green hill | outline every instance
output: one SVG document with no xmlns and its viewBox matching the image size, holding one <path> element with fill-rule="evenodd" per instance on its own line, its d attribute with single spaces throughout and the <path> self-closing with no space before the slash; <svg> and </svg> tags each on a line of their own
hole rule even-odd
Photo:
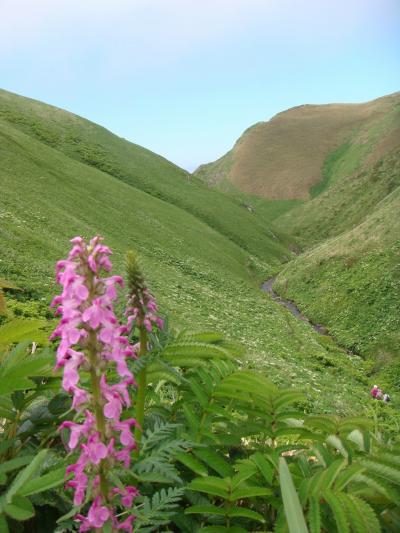
<svg viewBox="0 0 400 533">
<path fill-rule="evenodd" d="M 2 192 L 0 199 L 0 276 L 14 280 L 25 291 L 15 295 L 9 307 L 16 313 L 29 313 L 29 306 L 16 300 L 42 299 L 45 306 L 54 290 L 53 273 L 54 261 L 66 255 L 69 238 L 77 234 L 88 236 L 101 233 L 115 252 L 116 271 L 122 271 L 123 253 L 132 246 L 139 251 L 151 285 L 163 309 L 178 326 L 197 330 L 210 328 L 223 331 L 227 336 L 243 343 L 248 354 L 247 365 L 265 369 L 279 383 L 304 385 L 309 394 L 310 409 L 350 411 L 368 401 L 362 360 L 352 358 L 260 292 L 257 283 L 281 269 L 281 262 L 291 257 L 282 234 L 271 227 L 271 220 L 288 207 L 280 204 L 271 209 L 270 203 L 234 192 L 226 194 L 213 190 L 196 178 L 188 177 L 184 171 L 155 154 L 115 136 L 103 128 L 67 112 L 2 91 L 0 95 L 0 180 Z M 350 405 L 348 398 L 357 390 L 357 400 Z"/>
<path fill-rule="evenodd" d="M 397 145 L 400 129 L 400 92 L 363 104 L 347 104 L 305 105 L 296 107 L 278 114 L 267 122 L 260 122 L 246 130 L 236 143 L 232 150 L 215 162 L 200 166 L 195 174 L 206 182 L 223 188 L 227 183 L 231 183 L 243 191 L 272 199 L 307 199 L 318 194 L 336 180 L 364 167 L 368 167 Z"/>
<path fill-rule="evenodd" d="M 272 258 L 279 260 L 286 255 L 286 249 L 268 234 L 264 218 L 249 212 L 240 200 L 211 190 L 202 182 L 160 156 L 115 135 L 104 128 L 73 114 L 45 104 L 0 90 L 0 118 L 4 124 L 14 128 L 45 145 L 60 152 L 69 158 L 101 171 L 123 182 L 190 213 L 206 223 L 250 253 L 270 262 Z"/>
</svg>

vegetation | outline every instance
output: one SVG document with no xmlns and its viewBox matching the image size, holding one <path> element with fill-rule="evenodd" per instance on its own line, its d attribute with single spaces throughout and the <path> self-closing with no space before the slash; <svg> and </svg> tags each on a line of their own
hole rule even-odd
<svg viewBox="0 0 400 533">
<path fill-rule="evenodd" d="M 301 207 L 282 218 L 282 228 L 294 224 L 294 234 L 300 236 L 298 241 L 302 247 L 320 242 L 285 268 L 278 277 L 276 288 L 280 293 L 295 301 L 308 317 L 314 321 L 326 325 L 333 335 L 349 349 L 370 358 L 370 372 L 374 381 L 378 380 L 387 387 L 398 391 L 399 377 L 400 286 L 399 281 L 399 219 L 397 215 L 400 207 L 400 152 L 396 149 L 372 167 L 344 180 L 340 180 L 308 204 L 308 208 Z"/>
<path fill-rule="evenodd" d="M 312 199 L 296 193 L 274 202 L 237 190 L 225 176 L 213 188 L 160 157 L 72 114 L 0 91 L 1 180 L 3 186 L 0 205 L 0 531 L 68 532 L 80 527 L 111 532 L 119 525 L 137 531 L 231 532 L 252 531 L 299 532 L 396 532 L 400 523 L 400 445 L 398 440 L 399 326 L 399 156 L 395 133 L 398 94 L 361 106 L 368 118 L 360 123 L 355 105 L 342 131 L 337 124 L 342 110 L 333 105 L 330 126 L 335 142 L 316 151 L 325 178 L 311 189 Z M 66 254 L 66 241 L 74 234 L 91 235 L 101 232 L 114 250 L 115 273 L 127 274 L 127 294 L 111 289 L 120 279 L 112 278 L 106 291 L 90 270 L 89 247 L 83 272 L 90 286 L 74 308 L 90 341 L 70 338 L 68 312 L 57 330 L 73 354 L 47 339 L 57 325 L 47 306 L 54 291 L 54 262 Z M 105 354 L 115 339 L 88 319 L 88 309 L 102 304 L 126 347 L 127 367 L 114 368 Z M 277 291 L 295 301 L 310 319 L 327 327 L 330 334 L 320 335 L 260 291 L 260 282 L 277 275 Z M 70 431 L 91 418 L 79 409 L 80 393 L 75 391 L 77 373 L 101 440 L 88 428 L 80 447 Z M 380 386 L 395 393 L 390 405 L 369 399 L 369 386 L 378 379 Z M 133 417 L 141 423 L 133 430 L 136 446 L 132 449 L 128 435 Z M 289 125 L 287 112 L 271 121 L 272 127 Z M 300 116 L 321 112 L 321 108 L 293 110 Z M 237 164 L 235 148 L 225 166 L 229 171 Z M 57 353 L 65 374 L 52 372 Z M 265 126 L 261 124 L 245 133 L 254 139 Z M 97 448 L 89 461 L 83 452 L 95 442 Z M 85 468 L 76 474 L 79 453 L 85 457 Z M 137 248 L 142 260 L 130 252 L 126 266 L 125 249 Z M 118 441 L 119 423 L 124 424 L 124 443 Z M 165 321 L 159 319 L 154 294 Z M 125 378 L 134 374 L 138 387 Z M 129 451 L 129 462 L 119 461 Z"/>
<path fill-rule="evenodd" d="M 239 340 L 247 346 L 247 365 L 265 368 L 276 383 L 286 387 L 292 383 L 307 389 L 310 409 L 347 413 L 354 408 L 364 408 L 368 402 L 363 361 L 352 359 L 341 349 L 323 339 L 261 293 L 259 283 L 281 270 L 281 261 L 291 258 L 290 240 L 272 226 L 271 219 L 295 204 L 283 202 L 278 205 L 234 191 L 224 193 L 211 190 L 198 180 L 188 180 L 181 171 L 161 158 L 116 137 L 97 126 L 71 114 L 2 91 L 0 109 L 40 125 L 60 140 L 51 144 L 39 139 L 35 131 L 14 119 L 0 120 L 2 163 L 0 173 L 3 189 L 0 199 L 0 274 L 24 290 L 8 290 L 9 310 L 15 317 L 37 318 L 48 317 L 48 302 L 54 290 L 53 264 L 65 251 L 65 243 L 73 234 L 92 235 L 100 231 L 115 250 L 114 262 L 117 272 L 123 273 L 124 255 L 117 251 L 135 248 L 140 252 L 152 290 L 157 294 L 160 308 L 181 328 L 224 331 L 227 338 Z M 82 147 L 94 142 L 101 143 L 109 158 L 128 167 L 133 185 L 97 168 L 79 161 L 68 140 L 79 133 Z M 180 197 L 200 207 L 198 214 L 180 206 Z M 140 189 L 145 174 L 149 190 L 159 191 L 153 195 Z M 203 209 L 211 213 L 214 221 L 204 222 Z M 159 187 L 168 192 L 170 200 L 161 199 Z M 135 165 L 143 165 L 142 175 L 133 170 Z"/>
<path fill-rule="evenodd" d="M 137 374 L 146 368 L 147 384 L 144 399 L 144 414 L 140 447 L 129 468 L 115 468 L 108 474 L 122 495 L 135 485 L 139 493 L 113 508 L 127 531 L 133 531 L 238 532 L 272 530 L 282 532 L 319 532 L 397 531 L 400 519 L 400 450 L 397 433 L 392 425 L 393 437 L 374 419 L 305 414 L 306 396 L 294 387 L 278 388 L 261 372 L 242 367 L 243 350 L 217 333 L 174 332 L 164 327 L 150 333 L 146 350 L 136 359 L 127 360 L 130 372 Z M 88 524 L 89 530 L 115 531 L 116 525 L 103 502 L 100 507 L 97 484 L 90 486 L 85 500 L 72 502 L 73 484 L 66 473 L 66 465 L 77 458 L 75 453 L 66 454 L 65 448 L 70 441 L 70 430 L 88 419 L 78 410 L 71 425 L 71 393 L 60 391 L 61 375 L 50 372 L 56 357 L 51 346 L 32 350 L 30 342 L 17 344 L 26 328 L 8 321 L 4 327 L 13 332 L 2 349 L 0 402 L 2 421 L 0 480 L 1 531 L 38 531 L 42 533 L 76 531 L 80 523 Z M 144 282 L 134 258 L 129 256 L 129 294 L 143 294 Z M 145 315 L 137 311 L 131 338 L 132 347 L 143 333 L 141 326 L 146 319 L 155 320 L 153 304 L 146 304 Z M 139 389 L 129 388 L 131 407 L 127 403 L 121 420 L 128 420 L 137 406 Z M 58 278 L 64 284 L 65 300 L 56 300 L 55 305 L 71 306 L 68 287 L 76 281 L 66 276 Z M 87 389 L 92 377 L 82 365 L 79 386 Z M 41 329 L 31 329 L 31 338 L 46 345 Z M 87 295 L 76 289 L 83 310 Z M 375 402 L 375 415 L 387 407 Z M 91 469 L 103 468 L 93 456 Z M 107 380 L 115 378 L 111 366 L 106 372 Z M 94 326 L 88 313 L 80 319 Z M 62 328 L 70 328 L 64 319 L 58 331 L 63 336 Z M 67 370 L 62 385 L 68 389 Z M 102 511 L 90 515 L 95 505 Z M 75 275 L 87 277 L 78 268 Z M 138 299 L 131 299 L 129 305 L 137 305 Z M 58 269 L 70 268 L 65 261 Z M 83 352 L 91 353 L 90 342 Z M 102 339 L 101 327 L 95 333 Z"/>
</svg>

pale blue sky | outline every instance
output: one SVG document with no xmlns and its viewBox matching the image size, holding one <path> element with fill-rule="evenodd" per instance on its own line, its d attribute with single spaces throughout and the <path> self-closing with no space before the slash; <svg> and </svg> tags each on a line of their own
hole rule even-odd
<svg viewBox="0 0 400 533">
<path fill-rule="evenodd" d="M 188 170 L 223 155 L 246 128 L 255 122 L 268 119 L 279 111 L 304 103 L 361 102 L 400 90 L 400 0 L 97 0 L 0 0 L 0 87 L 67 109 L 105 126 L 119 135 L 159 153 Z"/>
</svg>

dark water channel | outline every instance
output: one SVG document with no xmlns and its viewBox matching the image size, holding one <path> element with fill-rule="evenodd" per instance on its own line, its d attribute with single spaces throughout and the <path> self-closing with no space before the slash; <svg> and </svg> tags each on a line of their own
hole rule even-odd
<svg viewBox="0 0 400 533">
<path fill-rule="evenodd" d="M 273 286 L 276 280 L 276 276 L 271 278 L 262 284 L 262 290 L 270 295 L 274 301 L 285 307 L 296 317 L 304 322 L 308 324 L 317 332 L 322 335 L 327 335 L 328 333 L 327 328 L 319 324 L 314 324 L 304 315 L 301 312 L 294 303 L 281 297 L 273 290 Z"/>
</svg>

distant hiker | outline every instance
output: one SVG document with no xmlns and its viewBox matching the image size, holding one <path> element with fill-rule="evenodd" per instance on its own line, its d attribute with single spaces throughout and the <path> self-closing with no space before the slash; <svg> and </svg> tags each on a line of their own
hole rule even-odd
<svg viewBox="0 0 400 533">
<path fill-rule="evenodd" d="M 383 394 L 381 390 L 379 389 L 377 385 L 374 385 L 372 389 L 371 390 L 371 395 L 374 399 L 381 400 L 383 399 Z"/>
<path fill-rule="evenodd" d="M 383 401 L 386 403 L 389 403 L 391 400 L 390 396 L 388 395 L 390 394 L 385 393 L 383 397 Z"/>
</svg>

